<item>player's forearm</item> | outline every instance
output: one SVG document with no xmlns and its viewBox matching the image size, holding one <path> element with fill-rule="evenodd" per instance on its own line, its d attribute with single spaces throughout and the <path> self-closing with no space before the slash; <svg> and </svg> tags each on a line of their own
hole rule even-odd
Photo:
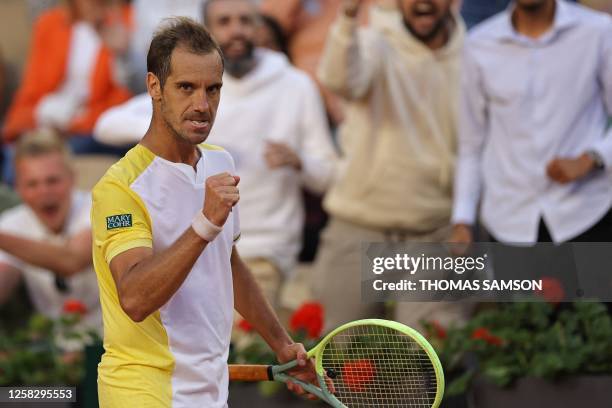
<svg viewBox="0 0 612 408">
<path fill-rule="evenodd" d="M 87 266 L 91 265 L 91 252 L 84 253 L 74 250 L 69 245 L 59 245 L 20 237 L 15 235 L 4 233 L 0 233 L 0 249 L 25 262 L 51 271 L 60 276 L 67 277 L 74 275 L 84 270 Z"/>
<path fill-rule="evenodd" d="M 175 243 L 163 251 L 147 256 L 131 267 L 117 281 L 117 288 L 121 305 L 124 310 L 133 321 L 140 322 L 166 304 L 181 286 L 204 249 L 208 243 L 196 234 L 190 227 Z M 110 269 L 114 268 L 113 261 Z"/>
<path fill-rule="evenodd" d="M 257 331 L 277 354 L 286 346 L 294 342 L 280 323 L 275 313 L 263 295 L 251 272 L 238 255 L 232 254 L 232 268 L 234 292 L 234 301 L 236 310 L 248 321 L 252 324 Z"/>
</svg>

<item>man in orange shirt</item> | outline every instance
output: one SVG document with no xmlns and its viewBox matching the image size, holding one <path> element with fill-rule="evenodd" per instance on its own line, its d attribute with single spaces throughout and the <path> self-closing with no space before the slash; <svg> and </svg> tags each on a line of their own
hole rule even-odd
<svg viewBox="0 0 612 408">
<path fill-rule="evenodd" d="M 42 14 L 34 24 L 30 51 L 20 86 L 10 106 L 2 132 L 4 142 L 13 142 L 24 132 L 40 127 L 54 128 L 67 135 L 90 135 L 97 118 L 105 109 L 129 99 L 130 93 L 119 85 L 113 76 L 113 56 L 102 40 L 100 32 L 107 18 L 113 0 L 68 0 L 67 6 L 54 8 Z M 129 15 L 126 9 L 124 19 Z"/>
</svg>

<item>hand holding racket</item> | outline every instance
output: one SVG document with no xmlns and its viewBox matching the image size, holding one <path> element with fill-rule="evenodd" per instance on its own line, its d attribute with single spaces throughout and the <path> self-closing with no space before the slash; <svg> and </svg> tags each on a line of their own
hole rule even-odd
<svg viewBox="0 0 612 408">
<path fill-rule="evenodd" d="M 286 381 L 287 388 L 294 393 L 301 396 L 305 396 L 309 399 L 318 400 L 316 395 L 310 394 L 300 386 L 297 382 L 302 383 L 306 383 L 318 385 L 318 380 L 315 369 L 314 359 L 309 357 L 302 343 L 294 343 L 283 350 L 282 354 L 276 354 L 280 364 L 292 362 L 296 361 L 295 367 L 284 373 L 292 378 Z M 328 379 L 328 385 L 333 394 L 333 385 Z M 257 366 L 261 369 L 265 368 L 267 373 L 268 366 Z M 294 382 L 292 379 L 299 380 Z"/>
<path fill-rule="evenodd" d="M 229 365 L 230 381 L 266 381 L 271 380 L 294 383 L 336 408 L 372 407 L 398 407 L 437 408 L 442 400 L 444 385 L 443 371 L 437 355 L 425 338 L 413 329 L 397 322 L 375 319 L 368 319 L 348 323 L 331 332 L 314 348 L 307 353 L 308 357 L 314 359 L 318 386 L 300 380 L 291 376 L 289 372 L 298 365 L 297 360 L 274 366 L 242 365 Z"/>
</svg>

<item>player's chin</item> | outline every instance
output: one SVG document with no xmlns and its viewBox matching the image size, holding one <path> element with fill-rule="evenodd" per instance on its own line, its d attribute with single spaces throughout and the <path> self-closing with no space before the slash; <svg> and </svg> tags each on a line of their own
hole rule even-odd
<svg viewBox="0 0 612 408">
<path fill-rule="evenodd" d="M 208 129 L 207 131 L 195 131 L 191 130 L 193 131 L 188 131 L 183 133 L 185 139 L 188 140 L 191 144 L 196 145 L 203 143 L 208 137 L 209 133 Z"/>
</svg>

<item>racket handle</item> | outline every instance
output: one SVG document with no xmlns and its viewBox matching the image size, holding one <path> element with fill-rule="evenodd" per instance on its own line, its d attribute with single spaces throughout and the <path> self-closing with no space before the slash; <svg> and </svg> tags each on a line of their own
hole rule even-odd
<svg viewBox="0 0 612 408">
<path fill-rule="evenodd" d="M 272 366 L 266 365 L 229 365 L 229 377 L 230 381 L 244 381 L 248 382 L 267 381 L 272 381 Z"/>
</svg>

